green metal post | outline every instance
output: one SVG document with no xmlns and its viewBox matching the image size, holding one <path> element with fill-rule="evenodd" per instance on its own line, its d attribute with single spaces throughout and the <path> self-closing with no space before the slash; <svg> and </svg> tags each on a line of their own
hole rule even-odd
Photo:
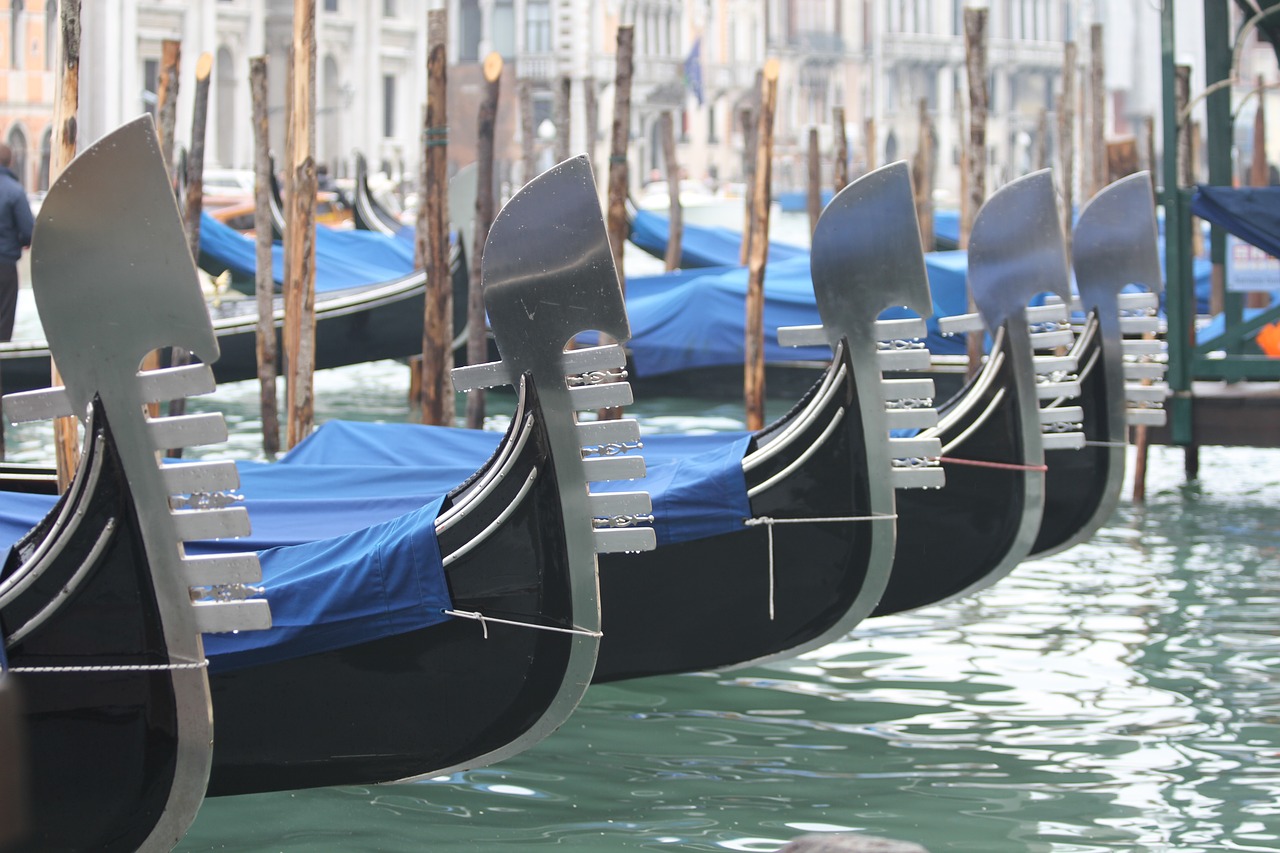
<svg viewBox="0 0 1280 853">
<path fill-rule="evenodd" d="M 1216 186 L 1232 186 L 1231 150 L 1233 137 L 1230 88 L 1224 88 L 1206 98 L 1206 124 L 1209 183 Z M 1231 77 L 1231 40 L 1229 28 L 1229 9 L 1219 0 L 1204 0 L 1205 87 Z M 1243 320 L 1244 295 L 1227 291 L 1224 295 L 1224 319 L 1228 333 Z M 1227 232 L 1216 225 L 1211 228 L 1211 261 L 1216 266 L 1224 265 L 1226 257 Z M 1239 343 L 1228 343 L 1227 353 L 1240 353 L 1243 349 Z"/>
<path fill-rule="evenodd" d="M 1169 367 L 1167 376 L 1172 394 L 1169 407 L 1170 424 L 1173 443 L 1186 446 L 1193 443 L 1191 386 L 1192 330 L 1193 315 L 1186 254 L 1188 249 L 1184 239 L 1184 199 L 1178 184 L 1178 118 L 1175 100 L 1175 0 L 1164 0 L 1161 15 L 1163 109 L 1163 187 L 1162 198 L 1165 214 L 1167 301 Z"/>
</svg>

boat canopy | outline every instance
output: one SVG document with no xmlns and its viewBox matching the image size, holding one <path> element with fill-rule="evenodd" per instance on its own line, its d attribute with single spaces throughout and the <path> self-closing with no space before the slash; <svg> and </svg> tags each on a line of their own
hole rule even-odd
<svg viewBox="0 0 1280 853">
<path fill-rule="evenodd" d="M 237 462 L 242 487 L 253 530 L 248 538 L 188 543 L 190 554 L 253 550 L 259 553 L 266 596 L 271 600 L 273 625 L 271 630 L 205 635 L 205 648 L 214 671 L 225 671 L 329 650 L 423 628 L 444 621 L 451 605 L 434 525 L 446 494 L 476 472 L 490 458 L 503 438 L 502 433 L 407 424 L 383 424 L 334 421 L 325 424 L 277 463 Z M 738 530 L 751 514 L 741 462 L 752 437 L 746 432 L 645 437 L 646 487 L 651 493 L 659 543 L 666 544 Z M 55 504 L 54 496 L 0 492 L 0 537 L 13 544 Z M 594 491 L 636 489 L 631 480 L 594 484 Z"/>
</svg>

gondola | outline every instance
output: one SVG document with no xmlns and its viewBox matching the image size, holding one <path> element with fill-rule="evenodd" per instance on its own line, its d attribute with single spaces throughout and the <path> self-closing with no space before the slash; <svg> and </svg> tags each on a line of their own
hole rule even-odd
<svg viewBox="0 0 1280 853">
<path fill-rule="evenodd" d="M 568 386 L 566 379 L 620 365 L 623 353 L 617 345 L 564 353 L 562 343 L 588 326 L 625 342 L 628 327 L 611 255 L 599 252 L 603 232 L 589 168 L 582 159 L 563 165 L 526 186 L 494 221 L 484 270 L 486 305 L 503 362 L 469 368 L 459 376 L 518 385 L 521 399 L 510 430 L 495 454 L 477 474 L 445 498 L 434 528 L 452 602 L 452 618 L 440 625 L 282 660 L 248 660 L 232 651 L 214 660 L 213 695 L 219 733 L 210 794 L 403 779 L 474 766 L 522 750 L 563 722 L 590 680 L 599 638 L 595 553 L 619 548 L 640 551 L 652 543 L 652 529 L 636 525 L 650 510 L 645 493 L 588 494 L 584 483 L 643 475 L 643 460 L 634 453 L 619 458 L 584 458 L 583 446 L 635 432 L 634 421 L 576 425 L 575 411 L 613 404 L 628 391 L 626 384 Z M 529 222 L 543 221 L 550 209 L 570 239 L 546 240 Z M 261 695 L 279 695 L 278 684 L 292 685 L 264 714 Z M 264 567 L 270 587 L 272 565 Z"/>
<path fill-rule="evenodd" d="M 394 236 L 405 231 L 405 225 L 374 198 L 368 183 L 368 168 L 366 159 L 363 154 L 355 153 L 355 173 L 352 206 L 354 228 L 372 231 L 390 236 Z"/>
<path fill-rule="evenodd" d="M 910 466 L 907 461 L 938 456 L 937 441 L 889 442 L 885 399 L 901 396 L 882 383 L 879 371 L 903 366 L 903 359 L 927 366 L 927 349 L 879 348 L 878 337 L 897 338 L 902 325 L 880 326 L 875 318 L 885 306 L 903 304 L 927 314 L 929 299 L 905 166 L 899 165 L 853 183 L 824 217 L 822 228 L 836 242 L 855 240 L 871 226 L 876 239 L 858 241 L 869 269 L 893 269 L 892 283 L 864 295 L 847 344 L 842 337 L 822 377 L 789 414 L 760 432 L 705 437 L 648 435 L 644 440 L 659 546 L 651 553 L 601 555 L 600 576 L 604 632 L 594 680 L 600 682 L 658 674 L 730 667 L 794 655 L 843 635 L 872 610 L 887 579 L 894 539 L 892 488 L 941 484 L 936 466 Z M 306 442 L 307 461 L 355 466 L 427 461 L 439 452 L 433 434 L 423 428 L 352 424 L 343 431 L 323 429 Z M 926 424 L 932 411 L 925 406 L 911 417 Z"/>
<path fill-rule="evenodd" d="M 1065 253 L 1051 177 L 1046 170 L 1015 180 L 992 195 L 976 217 L 970 237 L 968 278 L 987 333 L 992 336 L 991 353 L 964 390 L 939 407 L 939 423 L 919 435 L 939 439 L 946 484 L 943 489 L 902 493 L 898 503 L 899 542 L 890 583 L 874 614 L 879 617 L 965 596 L 996 582 L 1030 554 L 1043 519 L 1045 492 L 1045 451 L 1054 448 L 1079 448 L 1085 440 L 1077 425 L 1082 415 L 1078 406 L 1041 409 L 1041 400 L 1074 396 L 1079 391 L 1072 357 L 1034 356 L 1035 349 L 1072 344 L 1065 307 L 1030 309 L 1032 298 L 1048 293 L 1069 301 L 1070 292 Z"/>
<path fill-rule="evenodd" d="M 229 468 L 213 463 L 190 463 L 179 469 L 161 470 L 156 449 L 209 443 L 226 436 L 220 414 L 144 419 L 144 404 L 208 392 L 211 380 L 207 366 L 139 373 L 141 358 L 160 346 L 181 345 L 212 363 L 218 349 L 199 291 L 150 117 L 142 117 L 104 138 L 71 162 L 51 189 L 37 219 L 31 252 L 33 291 L 66 385 L 10 400 L 9 413 L 23 419 L 77 414 L 85 424 L 84 450 L 69 489 L 43 518 L 14 544 L 0 572 L 0 629 L 7 675 L 20 688 L 29 786 L 25 792 L 29 824 L 16 850 L 169 850 L 182 837 L 203 801 L 211 760 L 210 694 L 201 632 L 238 632 L 248 637 L 271 623 L 267 603 L 257 595 L 258 563 L 254 554 L 229 552 L 210 558 L 189 557 L 184 544 L 201 537 L 236 537 L 249 529 L 243 509 L 224 504 Z M 102 224 L 137 221 L 149 223 L 140 241 Z"/>
<path fill-rule="evenodd" d="M 316 368 L 325 369 L 384 359 L 405 359 L 421 353 L 426 274 L 405 262 L 403 274 L 388 271 L 386 279 L 319 290 L 316 300 Z M 214 368 L 216 382 L 224 383 L 257 379 L 257 303 L 254 299 L 211 299 L 209 309 L 222 354 Z M 252 292 L 254 257 L 253 242 L 207 216 L 202 218 L 202 268 L 215 277 L 230 269 L 244 292 Z M 47 388 L 51 371 L 49 349 L 45 341 L 0 342 L 0 380 L 6 393 Z M 450 258 L 454 308 L 455 350 L 465 347 L 467 273 L 465 253 L 456 242 Z M 318 234 L 322 248 L 340 259 L 344 254 L 359 257 L 362 247 L 345 245 L 352 240 L 341 234 Z M 282 353 L 283 301 L 278 296 L 272 303 L 277 334 L 276 353 Z M 466 187 L 450 197 L 465 206 Z"/>
<path fill-rule="evenodd" d="M 1137 336 L 1158 331 L 1158 297 L 1163 285 L 1157 246 L 1157 226 L 1150 175 L 1144 172 L 1121 179 L 1100 191 L 1081 211 L 1073 231 L 1072 254 L 1080 306 L 1086 314 L 1072 354 L 1079 366 L 1081 425 L 1086 440 L 1083 449 L 1046 449 L 1047 479 L 1044 517 L 1031 553 L 1033 557 L 1051 556 L 1088 539 L 1109 519 L 1117 506 L 1124 475 L 1128 427 L 1136 424 L 1156 426 L 1164 424 L 1165 366 L 1157 357 L 1164 351 L 1164 342 Z M 1146 287 L 1144 292 L 1123 292 L 1134 284 Z"/>
<path fill-rule="evenodd" d="M 588 493 L 586 484 L 644 475 L 644 461 L 634 450 L 623 458 L 593 458 L 584 445 L 625 443 L 636 430 L 634 420 L 576 426 L 575 410 L 617 404 L 629 392 L 626 383 L 568 388 L 578 374 L 594 376 L 624 363 L 619 345 L 563 352 L 563 342 L 588 327 L 627 340 L 625 312 L 598 210 L 592 219 L 594 192 L 588 166 L 577 160 L 527 186 L 494 223 L 495 248 L 486 267 L 486 302 L 503 362 L 469 368 L 468 376 L 518 386 L 518 408 L 507 434 L 487 462 L 458 476 L 439 498 L 413 490 L 412 506 L 374 519 L 344 498 L 324 519 L 315 518 L 315 504 L 279 523 L 251 500 L 245 503 L 257 520 L 250 546 L 263 550 L 264 584 L 276 606 L 277 628 L 257 638 L 219 636 L 208 639 L 213 705 L 217 728 L 208 793 L 218 795 L 325 785 L 387 782 L 476 766 L 523 750 L 564 722 L 590 681 L 600 635 L 595 552 L 613 549 L 640 551 L 652 545 L 654 532 L 643 523 L 651 507 L 644 492 Z M 551 208 L 558 213 L 548 225 L 571 223 L 581 242 L 548 240 L 527 225 Z M 328 487 L 347 494 L 327 471 L 328 480 L 305 476 L 295 487 L 312 496 Z M 321 530 L 320 537 L 298 533 L 299 522 Z M 198 546 L 215 554 L 221 545 L 206 541 Z"/>
</svg>

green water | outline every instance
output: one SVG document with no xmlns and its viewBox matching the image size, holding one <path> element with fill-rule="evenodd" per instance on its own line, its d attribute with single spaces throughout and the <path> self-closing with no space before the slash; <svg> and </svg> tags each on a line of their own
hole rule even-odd
<svg viewBox="0 0 1280 853">
<path fill-rule="evenodd" d="M 1182 483 L 1180 451 L 1154 448 L 1145 508 L 1127 502 L 1093 540 L 1054 558 L 1026 563 L 999 584 L 968 599 L 906 615 L 868 621 L 844 640 L 791 662 L 724 673 L 701 673 L 592 687 L 568 723 L 530 751 L 495 766 L 413 784 L 336 788 L 207 800 L 180 851 L 654 850 L 771 851 L 804 832 L 854 832 L 911 840 L 938 851 L 1082 853 L 1089 851 L 1280 850 L 1280 530 L 1280 452 L 1204 448 L 1200 483 Z M 383 364 L 321 374 L 319 419 L 337 416 L 404 420 L 402 366 Z M 739 407 L 641 401 L 634 409 L 648 430 L 741 428 Z M 233 426 L 232 455 L 255 455 L 254 385 L 222 388 L 209 407 L 226 409 Z M 510 404 L 498 396 L 491 425 L 499 427 Z"/>
</svg>

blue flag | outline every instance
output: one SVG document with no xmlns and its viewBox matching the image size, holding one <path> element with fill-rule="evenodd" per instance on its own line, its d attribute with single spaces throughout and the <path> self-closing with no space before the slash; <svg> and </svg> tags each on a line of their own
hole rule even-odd
<svg viewBox="0 0 1280 853">
<path fill-rule="evenodd" d="M 693 93 L 700 107 L 704 101 L 704 95 L 700 53 L 700 37 L 694 41 L 690 51 L 684 63 L 684 83 Z"/>
</svg>

